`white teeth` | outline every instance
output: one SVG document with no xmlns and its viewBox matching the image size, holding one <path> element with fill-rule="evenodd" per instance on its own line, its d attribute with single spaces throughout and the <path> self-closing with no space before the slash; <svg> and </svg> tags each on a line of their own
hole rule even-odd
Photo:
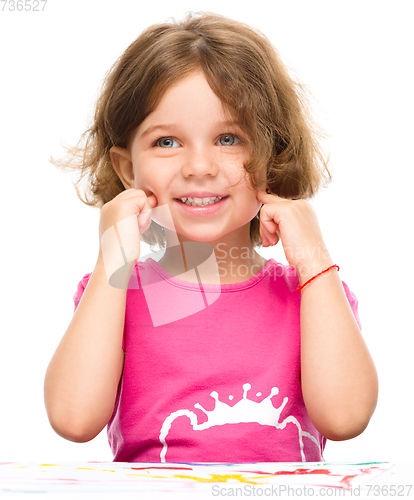
<svg viewBox="0 0 414 500">
<path fill-rule="evenodd" d="M 221 199 L 223 198 L 221 197 L 216 197 L 198 198 L 185 197 L 179 199 L 188 205 L 193 206 L 202 206 L 209 205 L 215 203 Z"/>
</svg>

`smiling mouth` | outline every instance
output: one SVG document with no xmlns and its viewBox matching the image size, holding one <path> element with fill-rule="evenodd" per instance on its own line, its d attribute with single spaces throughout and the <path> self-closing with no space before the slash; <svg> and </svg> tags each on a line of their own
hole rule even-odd
<svg viewBox="0 0 414 500">
<path fill-rule="evenodd" d="M 226 197 L 217 197 L 195 198 L 187 197 L 179 198 L 175 198 L 175 200 L 180 202 L 189 206 L 200 207 L 206 206 L 214 204 L 223 199 L 227 198 L 229 196 L 224 196 Z"/>
</svg>

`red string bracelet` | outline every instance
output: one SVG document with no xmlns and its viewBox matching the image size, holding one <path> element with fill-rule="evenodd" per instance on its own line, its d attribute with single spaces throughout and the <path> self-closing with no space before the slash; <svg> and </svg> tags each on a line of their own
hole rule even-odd
<svg viewBox="0 0 414 500">
<path fill-rule="evenodd" d="M 319 276 L 325 273 L 334 268 L 336 268 L 338 272 L 340 269 L 338 265 L 334 264 L 311 278 L 302 285 L 297 288 L 297 291 L 300 291 L 306 286 Z"/>
</svg>

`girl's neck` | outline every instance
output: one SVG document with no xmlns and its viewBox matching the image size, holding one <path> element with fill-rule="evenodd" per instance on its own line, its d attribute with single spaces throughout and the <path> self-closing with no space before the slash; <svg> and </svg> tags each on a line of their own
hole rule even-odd
<svg viewBox="0 0 414 500">
<path fill-rule="evenodd" d="M 177 235 L 173 239 L 175 245 L 167 245 L 165 253 L 158 263 L 172 276 L 178 276 L 193 269 L 198 269 L 203 263 L 202 276 L 194 276 L 194 282 L 201 282 L 207 284 L 226 284 L 242 282 L 248 280 L 260 271 L 267 261 L 255 251 L 249 236 L 243 240 L 239 238 L 237 241 L 233 238 L 222 239 L 211 242 L 195 242 L 179 236 L 177 245 Z M 186 276 L 185 281 L 193 281 L 190 277 Z M 171 237 L 166 240 L 171 242 Z"/>
</svg>

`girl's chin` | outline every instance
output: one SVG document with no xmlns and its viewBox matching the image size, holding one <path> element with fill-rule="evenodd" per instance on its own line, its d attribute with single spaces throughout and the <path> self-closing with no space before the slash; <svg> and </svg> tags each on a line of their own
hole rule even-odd
<svg viewBox="0 0 414 500">
<path fill-rule="evenodd" d="M 221 231 L 215 230 L 208 231 L 208 228 L 195 228 L 191 232 L 179 230 L 172 232 L 167 231 L 167 240 L 168 246 L 175 245 L 179 243 L 194 242 L 207 243 L 214 246 L 222 242 L 224 243 L 233 242 L 234 246 L 238 245 L 237 241 L 240 241 L 240 246 L 246 246 L 245 235 L 249 233 L 249 227 L 244 230 L 244 225 L 237 228 L 233 228 Z"/>
<path fill-rule="evenodd" d="M 216 235 L 202 234 L 194 234 L 192 235 L 176 233 L 178 237 L 178 242 L 181 243 L 187 243 L 185 242 L 191 243 L 196 242 L 214 244 L 215 242 L 219 242 L 221 238 L 220 235 L 214 234 Z"/>
</svg>

